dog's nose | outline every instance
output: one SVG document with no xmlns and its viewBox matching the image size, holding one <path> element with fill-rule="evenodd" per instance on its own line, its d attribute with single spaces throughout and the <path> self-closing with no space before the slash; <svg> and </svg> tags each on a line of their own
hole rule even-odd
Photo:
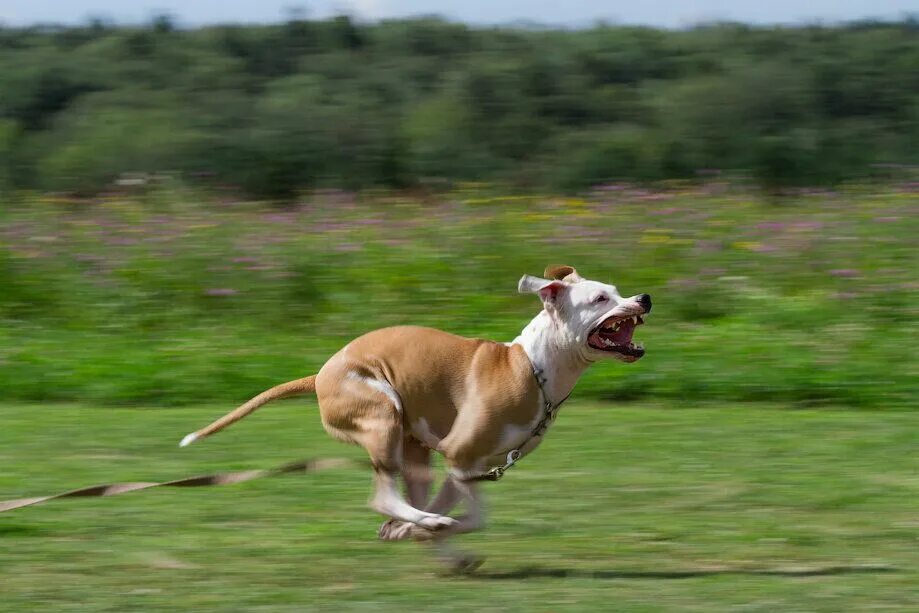
<svg viewBox="0 0 919 613">
<path fill-rule="evenodd" d="M 646 294 L 640 294 L 636 299 L 639 305 L 644 309 L 645 313 L 650 312 L 652 307 L 652 303 L 650 295 Z"/>
</svg>

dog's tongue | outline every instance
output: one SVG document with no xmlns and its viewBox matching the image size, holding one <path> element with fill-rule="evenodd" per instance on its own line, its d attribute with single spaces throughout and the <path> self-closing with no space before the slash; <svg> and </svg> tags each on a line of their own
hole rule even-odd
<svg viewBox="0 0 919 613">
<path fill-rule="evenodd" d="M 603 329 L 600 330 L 601 337 L 609 340 L 618 345 L 628 344 L 631 340 L 635 329 L 635 325 L 631 319 L 627 319 L 619 323 L 619 329 L 614 331 Z"/>
</svg>

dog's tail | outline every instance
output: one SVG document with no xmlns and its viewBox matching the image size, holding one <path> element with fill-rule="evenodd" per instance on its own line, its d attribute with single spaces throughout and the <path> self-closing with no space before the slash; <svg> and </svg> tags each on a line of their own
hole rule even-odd
<svg viewBox="0 0 919 613">
<path fill-rule="evenodd" d="M 182 448 L 196 441 L 219 431 L 233 423 L 245 417 L 270 401 L 316 391 L 316 374 L 307 377 L 287 382 L 268 389 L 231 412 L 205 427 L 184 437 L 180 443 Z"/>
</svg>

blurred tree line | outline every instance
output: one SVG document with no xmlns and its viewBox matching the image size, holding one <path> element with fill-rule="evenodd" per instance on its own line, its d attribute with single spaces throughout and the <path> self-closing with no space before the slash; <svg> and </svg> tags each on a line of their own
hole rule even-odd
<svg viewBox="0 0 919 613">
<path fill-rule="evenodd" d="M 694 176 L 705 171 L 740 172 L 765 186 L 810 185 L 864 178 L 888 166 L 919 162 L 919 21 L 787 28 L 716 24 L 680 31 L 605 26 L 573 31 L 518 27 L 476 28 L 432 18 L 359 24 L 344 16 L 320 22 L 297 18 L 273 26 L 224 25 L 187 30 L 160 16 L 145 27 L 115 27 L 99 20 L 82 27 L 0 28 L 0 186 L 93 194 L 127 172 L 172 172 L 193 184 L 232 186 L 254 196 L 284 197 L 314 187 L 404 186 L 435 179 L 501 181 L 523 188 L 575 189 L 609 181 L 647 181 Z"/>
</svg>

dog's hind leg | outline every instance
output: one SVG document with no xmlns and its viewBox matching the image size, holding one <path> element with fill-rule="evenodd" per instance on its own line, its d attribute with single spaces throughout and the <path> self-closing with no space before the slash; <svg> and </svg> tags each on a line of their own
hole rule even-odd
<svg viewBox="0 0 919 613">
<path fill-rule="evenodd" d="M 370 501 L 371 508 L 388 517 L 418 525 L 430 530 L 437 530 L 457 523 L 453 519 L 421 510 L 408 503 L 399 490 L 397 480 L 403 468 L 403 446 L 402 407 L 398 395 L 387 382 L 374 377 L 372 373 L 356 364 L 333 364 L 334 371 L 321 370 L 316 382 L 324 428 L 338 438 L 363 446 L 368 453 L 374 470 L 375 492 Z"/>
<path fill-rule="evenodd" d="M 399 417 L 391 410 L 375 416 L 365 416 L 360 420 L 361 430 L 354 438 L 364 446 L 370 456 L 374 471 L 375 492 L 370 503 L 371 508 L 384 515 L 394 519 L 412 523 L 427 529 L 436 531 L 456 523 L 452 518 L 420 510 L 407 502 L 400 491 L 397 479 L 403 471 L 403 433 Z"/>
<path fill-rule="evenodd" d="M 402 475 L 405 482 L 407 498 L 410 504 L 419 509 L 424 509 L 428 503 L 433 477 L 431 466 L 431 450 L 425 446 L 412 436 L 405 436 L 403 442 Z M 390 518 L 380 526 L 378 535 L 381 540 L 400 540 L 408 537 L 410 529 L 414 524 Z"/>
<path fill-rule="evenodd" d="M 407 498 L 412 505 L 422 510 L 427 506 L 433 481 L 433 474 L 431 466 L 431 450 L 411 436 L 405 436 L 403 443 L 403 478 L 405 482 Z"/>
<path fill-rule="evenodd" d="M 398 488 L 396 478 L 400 471 L 397 466 L 379 461 L 379 457 L 373 460 L 375 475 L 375 486 L 376 490 L 371 502 L 371 507 L 375 510 L 394 519 L 412 523 L 425 529 L 435 531 L 457 524 L 456 520 L 449 517 L 419 510 L 405 501 Z"/>
</svg>

